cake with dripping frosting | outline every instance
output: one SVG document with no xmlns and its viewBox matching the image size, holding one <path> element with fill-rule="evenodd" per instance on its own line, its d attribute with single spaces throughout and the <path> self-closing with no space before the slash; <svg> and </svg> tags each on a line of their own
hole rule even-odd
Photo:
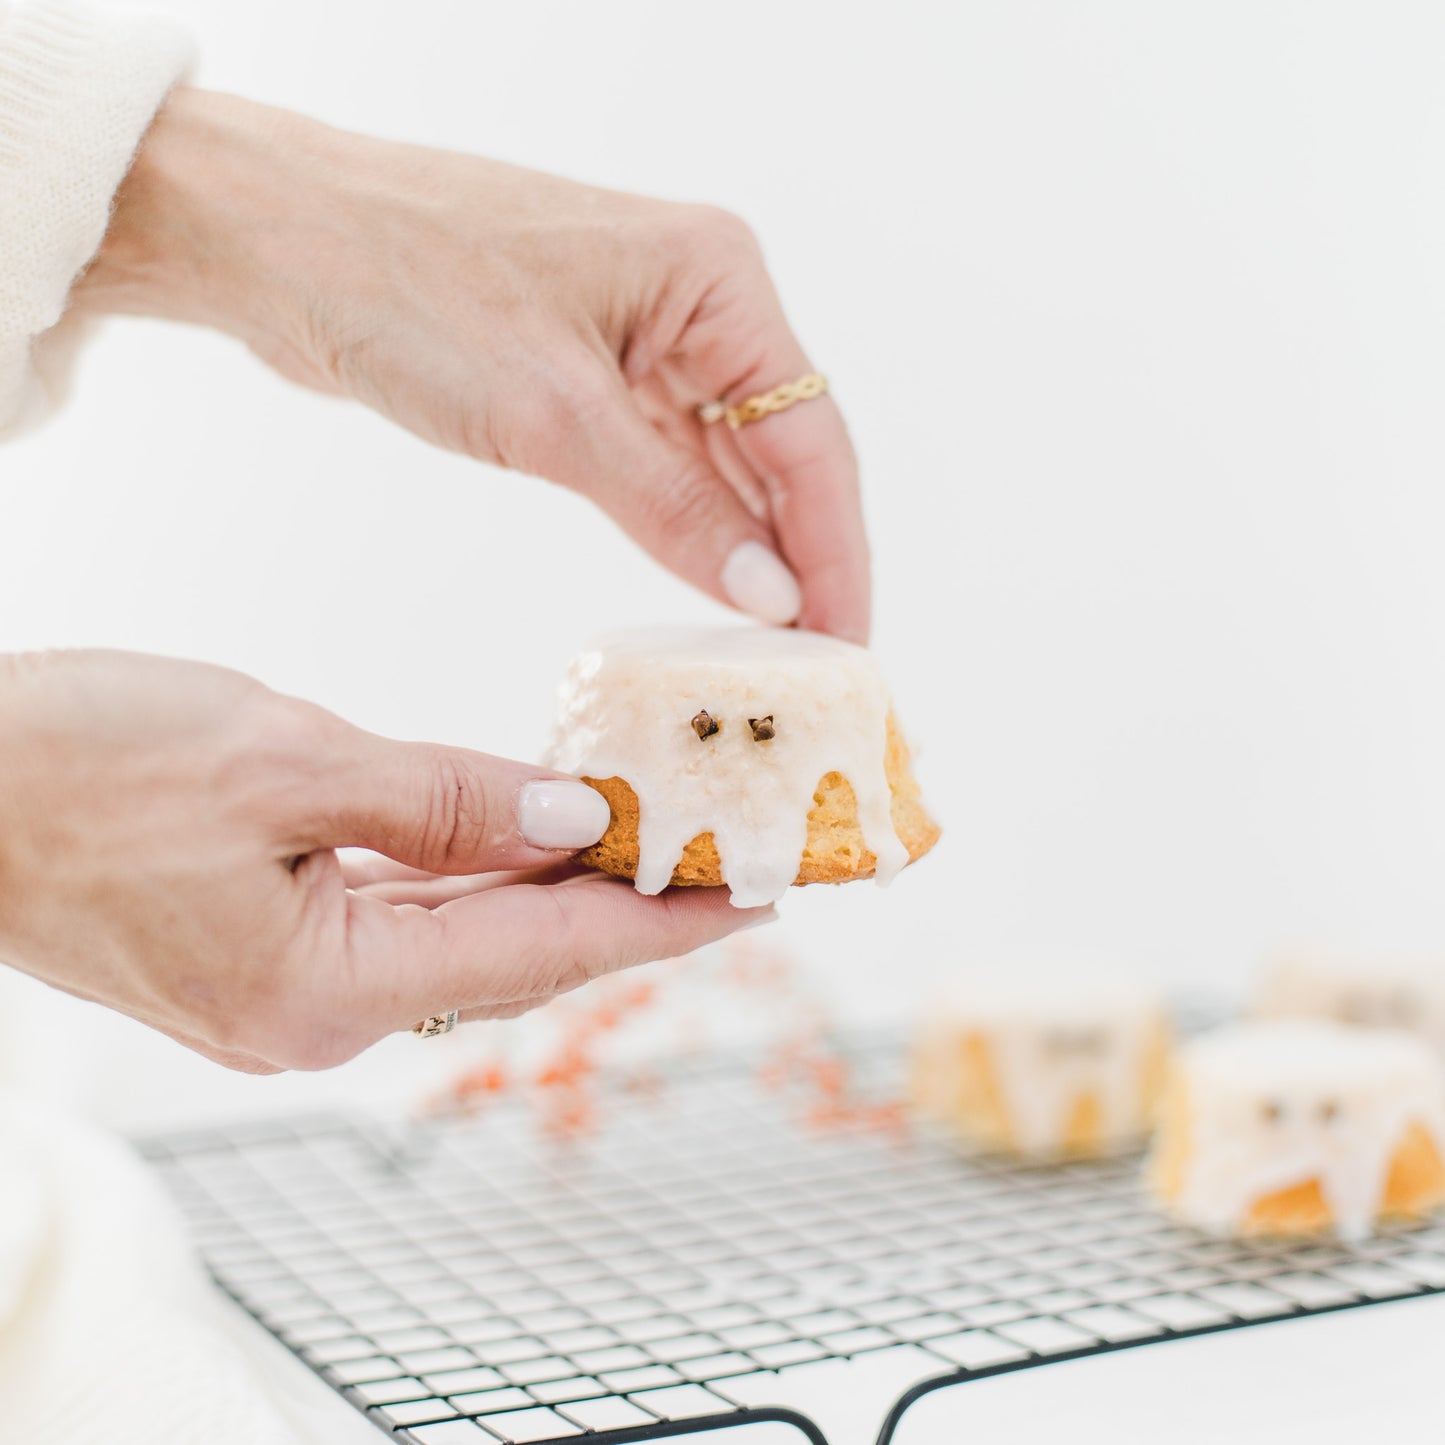
<svg viewBox="0 0 1445 1445">
<path fill-rule="evenodd" d="M 843 641 L 808 631 L 739 627 L 710 629 L 654 629 L 618 634 L 597 643 L 576 657 L 565 676 L 548 764 L 587 781 L 608 800 L 613 816 L 604 838 L 579 856 L 582 863 L 634 880 L 639 891 L 653 895 L 668 886 L 727 886 L 737 907 L 775 902 L 791 885 L 873 878 L 884 884 L 935 844 L 940 831 L 925 810 L 882 672 L 871 652 Z"/>
<path fill-rule="evenodd" d="M 1345 1239 L 1365 1238 L 1381 1221 L 1419 1219 L 1445 1202 L 1445 1070 L 1421 1039 L 1399 1030 L 1363 1028 L 1322 1021 L 1284 1020 L 1233 1024 L 1200 1037 L 1179 1052 L 1165 1096 L 1148 1176 L 1154 1193 L 1178 1220 L 1220 1235 L 1310 1235 L 1332 1230 Z"/>
<path fill-rule="evenodd" d="M 1259 1017 L 1328 1019 L 1365 1026 L 1401 1028 L 1421 1036 L 1445 1060 L 1445 958 L 1332 954 L 1321 952 L 1298 952 L 1275 957 L 1262 971 L 1254 996 L 1254 1013 Z"/>
<path fill-rule="evenodd" d="M 1147 1135 L 1164 1076 L 1171 1035 L 1166 1014 L 1153 990 L 1119 981 L 1072 975 L 1046 982 L 1025 970 L 1009 970 L 955 983 L 928 1007 L 912 1053 L 912 1095 L 917 1110 L 970 1149 L 1044 1159 L 1106 1156 L 1139 1146 Z"/>
</svg>

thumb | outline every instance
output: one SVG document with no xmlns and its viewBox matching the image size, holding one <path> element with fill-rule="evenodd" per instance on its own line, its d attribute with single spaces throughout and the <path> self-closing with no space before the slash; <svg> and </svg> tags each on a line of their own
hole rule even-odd
<svg viewBox="0 0 1445 1445">
<path fill-rule="evenodd" d="M 600 398 L 585 407 L 585 424 L 570 427 L 556 439 L 545 475 L 593 499 L 657 560 L 694 586 L 772 626 L 794 623 L 802 610 L 803 598 L 797 579 L 779 553 L 771 530 L 748 510 L 736 492 L 701 451 L 694 451 L 663 434 L 644 416 L 620 378 L 607 382 Z"/>
<path fill-rule="evenodd" d="M 597 842 L 606 830 L 611 816 L 607 800 L 581 781 L 542 768 L 463 749 L 430 744 L 396 742 L 353 729 L 352 743 L 331 774 L 330 801 L 318 847 L 365 847 L 404 864 L 435 874 L 459 875 L 545 865 Z"/>
</svg>

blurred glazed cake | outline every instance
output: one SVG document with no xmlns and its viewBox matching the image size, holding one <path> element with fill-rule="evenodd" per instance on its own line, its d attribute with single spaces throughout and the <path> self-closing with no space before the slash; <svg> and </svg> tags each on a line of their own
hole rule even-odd
<svg viewBox="0 0 1445 1445">
<path fill-rule="evenodd" d="M 642 630 L 606 639 L 575 658 L 562 687 L 558 718 L 548 762 L 582 778 L 609 800 L 613 817 L 604 838 L 580 855 L 582 863 L 635 880 L 639 891 L 653 895 L 670 885 L 728 886 L 740 908 L 774 902 L 790 885 L 872 878 L 884 883 L 931 848 L 940 834 L 924 807 L 881 671 L 871 652 L 839 640 L 799 630 L 726 628 Z"/>
<path fill-rule="evenodd" d="M 1445 1071 L 1425 1044 L 1406 1032 L 1301 1020 L 1234 1024 L 1201 1037 L 1180 1051 L 1167 1089 L 1148 1177 L 1158 1198 L 1177 1219 L 1221 1235 L 1310 1235 L 1333 1228 L 1342 1238 L 1361 1239 L 1381 1220 L 1422 1218 L 1445 1200 Z"/>
<path fill-rule="evenodd" d="M 929 1010 L 913 1051 L 912 1093 L 917 1109 L 971 1147 L 1039 1158 L 1105 1156 L 1140 1144 L 1147 1135 L 1164 1078 L 1170 1035 L 1165 1012 L 1153 992 L 1119 983 L 1096 984 L 1077 979 L 1049 983 L 1018 975 L 957 985 Z"/>
<path fill-rule="evenodd" d="M 1420 1035 L 1445 1058 L 1445 959 L 1352 957 L 1302 953 L 1278 957 L 1263 970 L 1255 996 L 1253 1012 L 1262 1017 L 1320 1018 L 1366 1026 L 1400 1028 Z"/>
</svg>

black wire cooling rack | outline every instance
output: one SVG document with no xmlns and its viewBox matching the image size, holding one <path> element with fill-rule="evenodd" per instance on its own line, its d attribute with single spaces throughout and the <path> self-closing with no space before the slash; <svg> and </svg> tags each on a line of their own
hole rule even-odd
<svg viewBox="0 0 1445 1445">
<path fill-rule="evenodd" d="M 1169 1223 L 1140 1193 L 1137 1158 L 1047 1167 L 961 1157 L 939 1138 L 802 1122 L 799 1097 L 764 1087 L 750 1064 L 726 1060 L 680 1066 L 653 1100 L 619 1091 L 603 1100 L 604 1130 L 566 1143 L 547 1139 L 524 1104 L 500 1103 L 482 1117 L 405 1126 L 328 1117 L 166 1137 L 143 1147 L 182 1208 L 218 1285 L 379 1428 L 412 1445 L 639 1440 L 766 1419 L 788 1421 L 819 1445 L 825 1435 L 798 1407 L 796 1382 L 826 1361 L 846 1370 L 891 1353 L 895 1380 L 876 1420 L 881 1445 L 913 1399 L 933 1388 L 1082 1355 L 1445 1290 L 1445 1225 L 1388 1233 L 1359 1245 L 1221 1242 Z M 876 1043 L 851 1051 L 852 1063 L 877 1085 L 897 1078 L 898 1049 Z"/>
</svg>

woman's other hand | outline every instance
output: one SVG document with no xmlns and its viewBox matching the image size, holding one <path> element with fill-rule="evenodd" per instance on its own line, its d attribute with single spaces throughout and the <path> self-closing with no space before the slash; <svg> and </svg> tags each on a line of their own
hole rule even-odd
<svg viewBox="0 0 1445 1445">
<path fill-rule="evenodd" d="M 359 399 L 437 445 L 549 479 L 591 498 L 661 562 L 704 591 L 772 624 L 792 623 L 866 642 L 870 616 L 868 558 L 854 455 L 837 405 L 824 396 L 735 431 L 697 421 L 694 404 L 719 397 L 736 402 L 813 370 L 790 329 L 753 235 L 729 213 L 606 191 L 483 159 L 377 141 L 233 98 L 182 88 L 162 110 L 121 193 L 106 245 L 76 290 L 75 305 L 205 322 L 238 335 L 290 378 Z"/>
<path fill-rule="evenodd" d="M 597 840 L 608 823 L 608 805 L 582 783 L 541 769 L 460 749 L 388 741 L 222 668 L 99 651 L 0 658 L 0 958 L 62 989 L 130 1014 L 219 1062 L 254 1073 L 337 1065 L 385 1035 L 454 1008 L 466 1019 L 518 1014 L 605 972 L 693 950 L 771 912 L 733 909 L 724 890 L 677 890 L 649 899 L 625 882 L 565 867 L 569 854 Z M 344 863 L 335 850 L 352 845 L 384 856 Z"/>
</svg>

